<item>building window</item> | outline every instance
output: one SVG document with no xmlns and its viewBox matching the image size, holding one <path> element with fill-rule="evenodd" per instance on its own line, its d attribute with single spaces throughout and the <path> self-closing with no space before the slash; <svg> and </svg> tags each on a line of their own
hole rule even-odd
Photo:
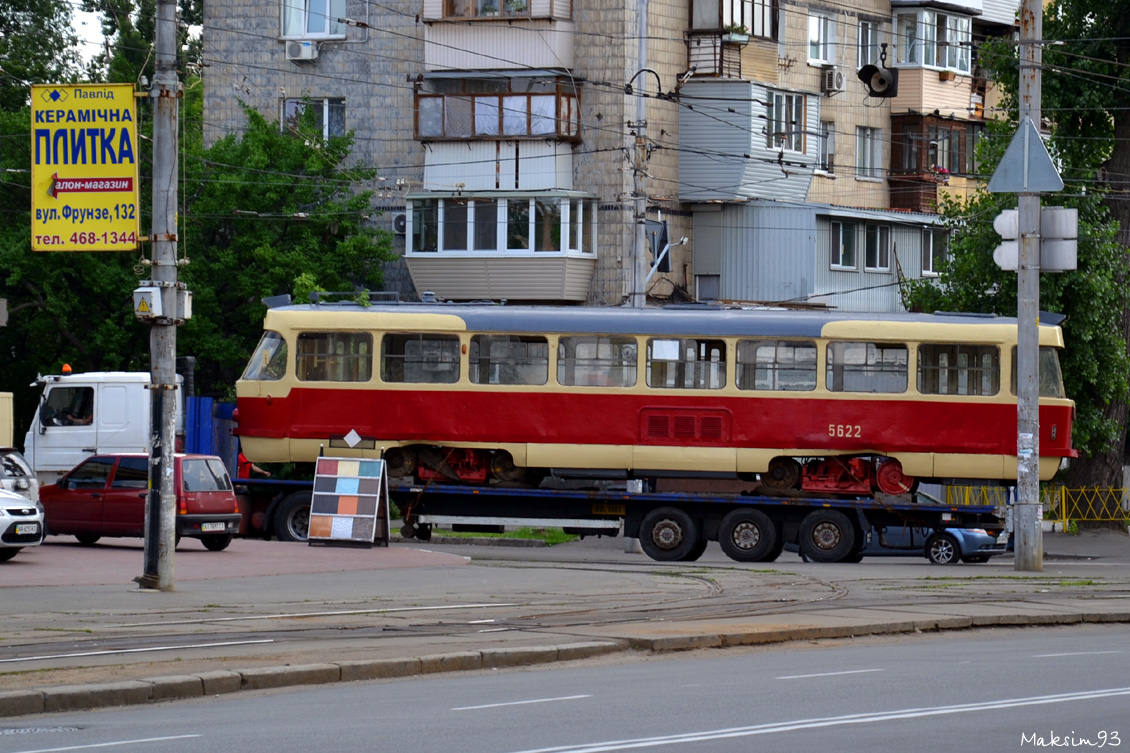
<svg viewBox="0 0 1130 753">
<path fill-rule="evenodd" d="M 819 15 L 809 15 L 808 56 L 809 62 L 819 64 L 826 64 L 835 62 L 835 21 L 830 17 Z"/>
<path fill-rule="evenodd" d="M 979 168 L 977 157 L 977 149 L 979 144 L 985 135 L 985 125 L 982 123 L 975 123 L 971 122 L 966 124 L 967 131 L 966 146 L 966 156 L 964 172 L 970 175 L 977 175 Z"/>
<path fill-rule="evenodd" d="M 924 230 L 923 235 L 922 266 L 922 273 L 927 276 L 935 276 L 939 273 L 941 266 L 948 254 L 948 233 L 943 230 Z"/>
<path fill-rule="evenodd" d="M 881 154 L 881 129 L 861 126 L 856 129 L 857 135 L 856 178 L 880 179 L 882 175 Z"/>
<path fill-rule="evenodd" d="M 778 0 L 691 0 L 691 30 L 698 32 L 708 32 L 744 26 L 750 35 L 773 40 L 778 38 L 779 15 Z"/>
<path fill-rule="evenodd" d="M 530 16 L 530 0 L 444 0 L 444 17 L 459 18 L 468 18 L 513 17 Z"/>
<path fill-rule="evenodd" d="M 559 252 L 569 251 L 593 255 L 596 251 L 595 204 L 593 200 L 554 196 L 533 198 L 523 197 L 503 198 L 466 196 L 430 199 L 417 198 L 410 201 L 411 240 L 408 252 L 479 252 L 493 254 L 508 252 Z"/>
<path fill-rule="evenodd" d="M 890 271 L 890 226 L 869 224 L 865 228 L 865 269 L 869 271 Z"/>
<path fill-rule="evenodd" d="M 834 173 L 835 155 L 835 122 L 827 121 L 820 122 L 820 151 L 818 165 L 818 169 L 828 173 Z"/>
<path fill-rule="evenodd" d="M 345 37 L 345 25 L 341 21 L 345 16 L 345 0 L 284 0 L 282 8 L 282 36 L 293 38 Z"/>
<path fill-rule="evenodd" d="M 858 68 L 870 64 L 878 64 L 880 60 L 880 44 L 878 24 L 872 21 L 862 20 L 859 24 L 858 55 Z"/>
<path fill-rule="evenodd" d="M 311 125 L 321 134 L 323 139 L 346 136 L 345 117 L 345 100 L 341 98 L 302 98 L 300 99 L 284 99 L 283 104 L 283 116 L 279 124 L 292 132 L 298 132 L 304 116 L 308 111 L 312 120 Z"/>
<path fill-rule="evenodd" d="M 795 152 L 805 152 L 804 134 L 805 128 L 805 96 L 800 94 L 770 93 L 768 97 L 767 116 L 767 147 L 771 149 L 782 149 Z"/>
<path fill-rule="evenodd" d="M 856 254 L 856 226 L 852 223 L 833 221 L 831 225 L 831 252 L 830 263 L 833 268 L 842 269 L 857 269 Z"/>
<path fill-rule="evenodd" d="M 953 70 L 963 73 L 970 73 L 971 45 L 971 22 L 969 17 L 926 10 L 896 13 L 896 24 L 898 63 L 909 66 L 926 66 Z"/>
<path fill-rule="evenodd" d="M 453 80 L 437 79 L 427 82 L 428 90 L 416 94 L 417 138 L 454 140 L 467 139 L 534 138 L 552 137 L 572 140 L 579 139 L 579 92 L 571 83 L 517 78 L 482 80 Z"/>
</svg>

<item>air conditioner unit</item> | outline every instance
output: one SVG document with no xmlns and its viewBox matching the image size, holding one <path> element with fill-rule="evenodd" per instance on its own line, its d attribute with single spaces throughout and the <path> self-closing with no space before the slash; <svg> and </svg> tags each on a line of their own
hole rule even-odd
<svg viewBox="0 0 1130 753">
<path fill-rule="evenodd" d="M 846 85 L 846 77 L 844 71 L 837 67 L 829 67 L 822 70 L 823 77 L 822 80 L 822 91 L 828 94 L 840 92 L 844 92 Z"/>
<path fill-rule="evenodd" d="M 301 61 L 308 60 L 316 60 L 318 57 L 318 42 L 310 40 L 286 41 L 286 58 L 289 60 Z"/>
<path fill-rule="evenodd" d="M 393 216 L 393 229 L 395 234 L 400 235 L 405 235 L 407 228 L 407 219 L 405 213 L 398 213 Z"/>
</svg>

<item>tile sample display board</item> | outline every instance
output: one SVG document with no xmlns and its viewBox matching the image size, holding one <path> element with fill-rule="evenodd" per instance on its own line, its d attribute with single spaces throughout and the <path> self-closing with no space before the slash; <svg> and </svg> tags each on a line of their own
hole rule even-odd
<svg viewBox="0 0 1130 753">
<path fill-rule="evenodd" d="M 317 461 L 310 516 L 308 543 L 312 545 L 350 545 L 371 546 L 374 542 L 387 546 L 389 542 L 390 519 L 387 479 L 383 460 L 320 457 Z"/>
</svg>

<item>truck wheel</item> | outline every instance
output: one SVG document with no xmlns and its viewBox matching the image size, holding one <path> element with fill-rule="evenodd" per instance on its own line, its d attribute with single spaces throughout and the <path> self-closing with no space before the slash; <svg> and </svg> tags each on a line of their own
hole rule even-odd
<svg viewBox="0 0 1130 753">
<path fill-rule="evenodd" d="M 230 544 L 233 538 L 231 533 L 213 534 L 201 536 L 201 540 L 206 549 L 210 551 L 221 551 L 227 548 Z"/>
<path fill-rule="evenodd" d="M 310 512 L 312 492 L 295 492 L 282 500 L 276 509 L 274 515 L 274 527 L 276 536 L 279 541 L 296 542 L 304 542 L 308 541 Z"/>
<path fill-rule="evenodd" d="M 101 536 L 96 534 L 76 534 L 75 537 L 79 544 L 86 546 L 92 545 L 100 540 Z"/>
<path fill-rule="evenodd" d="M 775 551 L 777 536 L 775 526 L 766 514 L 753 508 L 740 508 L 731 512 L 724 517 L 719 529 L 718 540 L 723 552 L 731 559 L 741 562 L 763 562 Z"/>
<path fill-rule="evenodd" d="M 800 529 L 799 546 L 802 554 L 817 562 L 838 562 L 850 556 L 854 550 L 856 537 L 855 530 L 847 516 L 837 510 L 817 510 L 808 514 L 802 522 Z"/>
<path fill-rule="evenodd" d="M 960 561 L 960 548 L 958 542 L 952 535 L 945 533 L 935 533 L 926 541 L 926 555 L 930 562 L 936 564 L 955 564 Z"/>
<path fill-rule="evenodd" d="M 694 549 L 700 538 L 698 528 L 693 519 L 685 512 L 676 508 L 664 507 L 652 511 L 645 515 L 641 523 L 639 541 L 643 552 L 653 559 L 659 561 L 683 561 Z"/>
<path fill-rule="evenodd" d="M 697 561 L 704 553 L 708 545 L 708 540 L 702 537 L 681 561 Z"/>
</svg>

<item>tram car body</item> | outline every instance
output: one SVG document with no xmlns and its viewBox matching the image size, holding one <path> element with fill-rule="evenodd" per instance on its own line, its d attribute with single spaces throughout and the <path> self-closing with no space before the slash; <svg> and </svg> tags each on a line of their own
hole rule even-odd
<svg viewBox="0 0 1130 753">
<path fill-rule="evenodd" d="M 871 314 L 695 305 L 658 308 L 535 307 L 480 304 L 318 302 L 269 308 L 261 340 L 236 388 L 238 433 L 247 456 L 256 462 L 313 462 L 318 455 L 385 457 L 391 475 L 450 482 L 536 484 L 547 474 L 597 478 L 726 477 L 756 480 L 769 489 L 854 494 L 910 492 L 918 481 L 987 480 L 1014 484 L 1017 472 L 1016 320 L 989 316 L 937 314 Z M 1070 456 L 1074 405 L 1064 394 L 1057 353 L 1064 346 L 1061 328 L 1043 323 L 1040 327 L 1040 479 L 1048 480 Z"/>
</svg>

